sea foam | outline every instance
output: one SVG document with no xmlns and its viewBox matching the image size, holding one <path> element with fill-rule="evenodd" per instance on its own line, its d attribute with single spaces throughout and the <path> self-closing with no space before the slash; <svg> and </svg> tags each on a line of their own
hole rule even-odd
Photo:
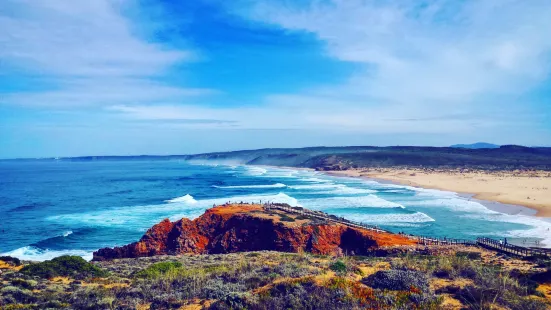
<svg viewBox="0 0 551 310">
<path fill-rule="evenodd" d="M 171 203 L 194 203 L 198 202 L 194 199 L 194 197 L 188 194 L 186 194 L 186 195 L 168 200 L 166 200 L 166 202 Z"/>
<path fill-rule="evenodd" d="M 260 189 L 279 188 L 283 188 L 287 187 L 285 184 L 281 183 L 275 183 L 277 184 L 259 185 L 246 185 L 226 186 L 221 186 L 213 185 L 212 187 L 216 188 L 225 189 Z"/>
<path fill-rule="evenodd" d="M 300 201 L 308 208 L 312 208 L 319 209 L 335 207 L 350 208 L 405 208 L 403 205 L 383 199 L 373 194 L 369 194 L 369 195 L 353 197 L 342 197 L 340 196 L 324 198 L 316 198 L 304 199 Z"/>
<path fill-rule="evenodd" d="M 83 258 L 88 261 L 92 260 L 93 256 L 93 251 L 77 250 L 46 250 L 33 246 L 26 246 L 4 253 L 0 254 L 0 256 L 9 256 L 16 257 L 22 260 L 41 261 L 50 260 L 57 257 L 65 255 L 70 255 L 79 256 Z"/>
</svg>

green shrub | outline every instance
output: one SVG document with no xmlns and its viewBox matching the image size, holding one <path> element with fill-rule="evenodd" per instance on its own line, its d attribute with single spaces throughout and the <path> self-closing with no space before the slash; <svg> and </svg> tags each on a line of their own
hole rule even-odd
<svg viewBox="0 0 551 310">
<path fill-rule="evenodd" d="M 280 214 L 279 217 L 280 215 L 280 220 L 286 222 L 295 222 L 295 219 L 284 214 Z"/>
<path fill-rule="evenodd" d="M 14 257 L 6 256 L 0 256 L 0 260 L 11 264 L 15 266 L 20 266 L 21 264 L 21 263 L 20 259 Z"/>
<path fill-rule="evenodd" d="M 139 278 L 156 278 L 161 276 L 171 271 L 182 268 L 182 264 L 179 262 L 173 262 L 170 261 L 166 262 L 161 262 L 153 264 L 146 268 L 136 273 L 135 276 Z"/>
<path fill-rule="evenodd" d="M 424 292 L 428 292 L 429 288 L 429 284 L 427 276 L 422 272 L 410 270 L 387 270 L 383 271 L 379 271 L 369 277 L 362 279 L 362 282 L 371 287 L 378 289 L 403 291 L 418 290 Z"/>
<path fill-rule="evenodd" d="M 296 217 L 296 220 L 301 220 L 312 219 L 308 216 L 304 215 L 300 215 Z"/>
<path fill-rule="evenodd" d="M 456 257 L 460 258 L 464 258 L 472 260 L 480 260 L 481 258 L 481 253 L 479 252 L 463 251 L 459 251 L 457 252 L 456 253 Z"/>
<path fill-rule="evenodd" d="M 331 270 L 332 270 L 337 273 L 345 273 L 347 270 L 347 265 L 343 262 L 339 260 L 333 263 L 329 266 Z"/>
<path fill-rule="evenodd" d="M 7 286 L 0 289 L 0 296 L 7 297 L 5 296 L 10 296 L 18 302 L 23 303 L 31 303 L 36 301 L 36 297 L 33 296 L 32 292 L 26 289 L 22 289 L 17 287 L 11 286 Z"/>
<path fill-rule="evenodd" d="M 31 264 L 24 267 L 20 272 L 30 276 L 38 276 L 44 278 L 50 278 L 58 276 L 65 276 L 78 278 L 95 277 L 103 277 L 107 276 L 107 272 L 90 263 L 78 256 L 61 256 L 48 261 Z"/>
<path fill-rule="evenodd" d="M 34 280 L 27 280 L 19 278 L 16 278 L 11 280 L 11 284 L 15 286 L 20 287 L 27 289 L 31 289 L 37 286 L 38 282 Z"/>
</svg>

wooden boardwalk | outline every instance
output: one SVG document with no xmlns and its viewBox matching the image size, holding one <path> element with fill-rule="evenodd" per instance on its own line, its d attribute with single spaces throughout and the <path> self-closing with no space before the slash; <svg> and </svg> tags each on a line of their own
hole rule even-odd
<svg viewBox="0 0 551 310">
<path fill-rule="evenodd" d="M 319 219 L 337 223 L 356 228 L 364 229 L 374 231 L 380 233 L 393 233 L 389 231 L 384 230 L 376 226 L 370 225 L 364 223 L 347 220 L 347 219 L 333 215 L 328 214 L 324 212 L 311 210 L 300 207 L 292 207 L 284 204 L 274 203 L 268 203 L 263 205 L 265 210 L 269 211 L 272 210 L 280 210 L 285 212 L 297 214 L 312 217 Z"/>
<path fill-rule="evenodd" d="M 425 245 L 450 245 L 477 246 L 496 251 L 524 258 L 535 257 L 539 256 L 551 258 L 551 249 L 528 247 L 523 247 L 510 244 L 506 244 L 502 241 L 489 238 L 477 238 L 477 240 L 441 238 L 423 236 L 405 235 L 410 238 L 417 240 L 418 244 Z M 380 233 L 394 233 L 375 226 L 359 222 L 348 220 L 344 218 L 318 211 L 309 210 L 301 207 L 292 207 L 286 204 L 274 203 L 267 203 L 262 206 L 268 211 L 273 210 L 279 210 L 290 213 L 307 216 L 344 225 L 355 228 L 364 229 Z"/>
<path fill-rule="evenodd" d="M 529 257 L 538 257 L 538 256 L 551 258 L 551 249 L 540 248 L 528 247 L 523 247 L 515 245 L 505 243 L 501 240 L 497 240 L 488 238 L 477 238 L 477 244 L 483 247 L 507 254 L 528 258 Z"/>
</svg>

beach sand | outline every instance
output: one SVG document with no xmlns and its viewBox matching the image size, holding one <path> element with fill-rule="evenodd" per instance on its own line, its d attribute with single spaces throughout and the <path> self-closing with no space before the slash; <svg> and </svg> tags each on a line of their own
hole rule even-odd
<svg viewBox="0 0 551 310">
<path fill-rule="evenodd" d="M 377 180 L 383 180 L 405 185 L 443 190 L 466 194 L 473 194 L 476 199 L 491 201 L 512 205 L 524 206 L 536 210 L 536 217 L 551 217 L 551 172 L 545 171 L 499 171 L 493 172 L 479 171 L 421 169 L 375 168 L 372 169 L 360 169 L 341 171 L 327 171 L 333 175 L 370 178 Z M 511 210 L 515 206 L 509 206 Z"/>
</svg>

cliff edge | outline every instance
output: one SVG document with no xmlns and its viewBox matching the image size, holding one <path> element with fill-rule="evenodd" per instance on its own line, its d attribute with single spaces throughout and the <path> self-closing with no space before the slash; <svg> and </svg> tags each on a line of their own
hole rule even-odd
<svg viewBox="0 0 551 310">
<path fill-rule="evenodd" d="M 327 255 L 338 255 L 344 253 L 363 255 L 374 249 L 398 245 L 412 245 L 416 243 L 404 236 L 387 233 L 380 233 L 299 215 L 279 210 L 265 210 L 261 205 L 245 204 L 232 204 L 210 208 L 196 220 L 182 219 L 172 223 L 167 219 L 149 229 L 140 241 L 120 247 L 101 249 L 93 253 L 95 261 L 123 258 L 131 258 L 161 255 L 196 254 L 213 254 L 268 250 L 287 252 L 308 252 Z"/>
</svg>

